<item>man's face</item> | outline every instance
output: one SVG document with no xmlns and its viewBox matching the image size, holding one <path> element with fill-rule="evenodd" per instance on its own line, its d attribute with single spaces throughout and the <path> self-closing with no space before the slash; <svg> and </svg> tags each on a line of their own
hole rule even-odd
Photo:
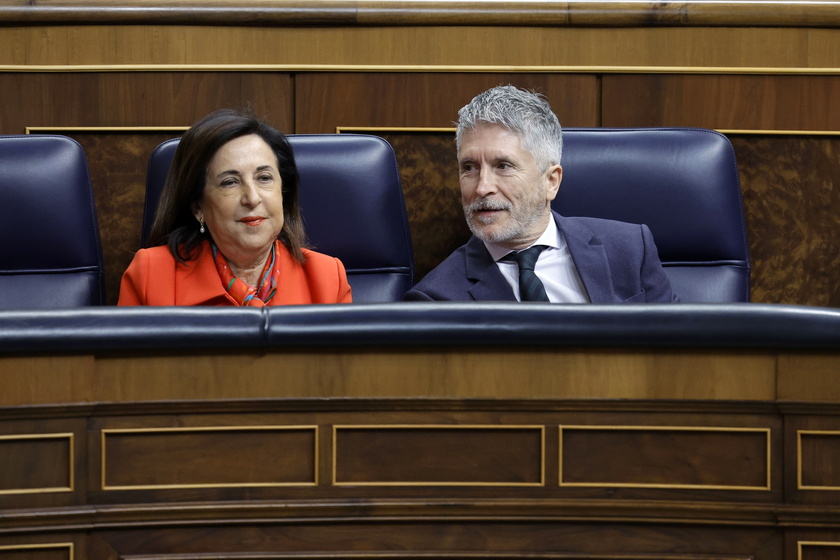
<svg viewBox="0 0 840 560">
<path fill-rule="evenodd" d="M 462 137 L 460 151 L 458 156 L 460 188 L 466 221 L 473 234 L 481 240 L 500 244 L 511 249 L 519 249 L 529 246 L 542 234 L 551 218 L 550 203 L 556 195 L 562 176 L 562 168 L 555 164 L 544 170 L 540 170 L 533 155 L 523 148 L 519 136 L 505 127 L 498 125 L 486 124 L 465 132 Z"/>
</svg>

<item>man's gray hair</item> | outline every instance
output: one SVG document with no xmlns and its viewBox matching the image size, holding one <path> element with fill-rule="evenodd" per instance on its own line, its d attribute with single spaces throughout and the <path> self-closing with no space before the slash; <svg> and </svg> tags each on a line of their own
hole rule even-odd
<svg viewBox="0 0 840 560">
<path fill-rule="evenodd" d="M 562 155 L 562 129 L 558 119 L 542 94 L 507 85 L 494 87 L 474 97 L 471 102 L 459 110 L 456 137 L 456 147 L 459 153 L 464 133 L 486 124 L 494 124 L 504 126 L 519 136 L 524 149 L 533 155 L 540 170 L 543 171 L 551 165 L 560 164 Z"/>
</svg>

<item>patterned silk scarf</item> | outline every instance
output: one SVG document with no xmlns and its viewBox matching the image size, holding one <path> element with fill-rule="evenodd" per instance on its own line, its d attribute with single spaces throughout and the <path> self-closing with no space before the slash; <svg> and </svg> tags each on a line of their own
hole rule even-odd
<svg viewBox="0 0 840 560">
<path fill-rule="evenodd" d="M 240 306 L 266 307 L 276 292 L 279 279 L 279 269 L 276 265 L 276 258 L 278 239 L 272 246 L 269 257 L 261 274 L 259 286 L 255 288 L 234 276 L 226 259 L 213 243 L 212 247 L 215 264 L 223 284 L 228 292 Z"/>
</svg>

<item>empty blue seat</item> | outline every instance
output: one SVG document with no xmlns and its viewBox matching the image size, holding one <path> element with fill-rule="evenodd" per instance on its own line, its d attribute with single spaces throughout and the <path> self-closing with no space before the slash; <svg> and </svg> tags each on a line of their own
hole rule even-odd
<svg viewBox="0 0 840 560">
<path fill-rule="evenodd" d="M 750 259 L 738 168 L 731 143 L 723 134 L 706 129 L 667 128 L 645 129 L 564 128 L 563 180 L 552 207 L 562 215 L 598 217 L 648 225 L 654 236 L 658 251 L 673 289 L 684 303 L 749 302 L 750 276 Z"/>
<path fill-rule="evenodd" d="M 75 140 L 59 135 L 0 135 L 0 269 L 0 308 L 63 308 L 104 304 L 104 274 L 99 231 L 87 162 L 83 149 Z"/>
</svg>

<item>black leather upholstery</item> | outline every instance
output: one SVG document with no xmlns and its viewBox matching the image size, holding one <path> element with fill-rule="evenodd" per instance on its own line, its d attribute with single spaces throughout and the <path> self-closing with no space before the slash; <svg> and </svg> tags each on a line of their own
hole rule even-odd
<svg viewBox="0 0 840 560">
<path fill-rule="evenodd" d="M 0 285 L 0 309 L 61 308 L 104 304 L 104 276 L 99 232 L 87 161 L 82 147 L 75 141 L 63 136 L 43 135 L 0 136 Z"/>
<path fill-rule="evenodd" d="M 609 305 L 543 305 L 536 303 L 473 303 L 432 302 L 422 305 L 391 303 L 344 305 L 308 305 L 265 308 L 167 307 L 110 307 L 64 310 L 0 311 L 0 353 L 66 352 L 158 351 L 257 350 L 348 347 L 369 348 L 427 348 L 431 351 L 444 347 L 503 349 L 534 347 L 549 349 L 593 347 L 606 348 L 693 348 L 795 350 L 840 350 L 840 310 L 805 306 L 762 304 L 706 304 L 613 306 Z"/>
<path fill-rule="evenodd" d="M 404 200 L 395 157 L 391 146 L 383 139 L 373 135 L 289 135 L 300 174 L 299 200 L 309 241 L 313 249 L 339 258 L 346 267 L 355 302 L 364 303 L 400 301 L 413 282 L 414 265 L 413 252 Z M 153 153 L 149 163 L 142 233 L 143 246 L 150 230 L 161 191 L 179 139 L 163 142 Z"/>
<path fill-rule="evenodd" d="M 565 216 L 592 216 L 648 225 L 654 236 L 660 256 L 673 288 L 684 303 L 749 302 L 750 265 L 746 226 L 737 166 L 731 143 L 721 134 L 707 129 L 570 129 L 564 129 L 563 176 L 559 194 L 551 206 Z"/>
</svg>

